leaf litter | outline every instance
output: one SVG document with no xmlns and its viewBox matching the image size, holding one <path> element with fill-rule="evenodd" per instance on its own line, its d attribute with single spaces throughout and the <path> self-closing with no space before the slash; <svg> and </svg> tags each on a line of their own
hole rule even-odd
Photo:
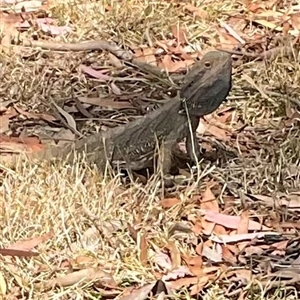
<svg viewBox="0 0 300 300">
<path fill-rule="evenodd" d="M 283 285 L 297 287 L 299 283 L 299 216 L 299 117 L 299 58 L 298 23 L 299 5 L 274 1 L 243 1 L 244 11 L 240 10 L 240 2 L 217 2 L 205 1 L 201 4 L 167 1 L 152 3 L 133 1 L 109 3 L 105 6 L 33 1 L 20 1 L 19 10 L 11 14 L 7 0 L 0 19 L 4 29 L 1 43 L 4 53 L 1 73 L 5 74 L 1 83 L 1 152 L 37 151 L 44 146 L 45 136 L 35 129 L 39 124 L 41 132 L 51 129 L 53 138 L 60 142 L 75 138 L 74 132 L 83 134 L 126 123 L 141 114 L 145 106 L 155 110 L 172 91 L 172 73 L 182 74 L 208 50 L 218 48 L 231 52 L 235 61 L 232 92 L 220 110 L 199 123 L 198 134 L 204 156 L 213 160 L 200 161 L 201 177 L 189 187 L 179 185 L 166 193 L 158 188 L 159 179 L 157 174 L 144 185 L 132 183 L 123 188 L 120 178 L 103 178 L 93 170 L 78 163 L 69 168 L 62 165 L 20 165 L 14 173 L 1 166 L 1 199 L 3 240 L 0 285 L 2 294 L 19 296 L 30 290 L 31 298 L 55 297 L 62 289 L 69 298 L 76 291 L 81 299 L 92 297 L 95 291 L 102 296 L 123 299 L 144 299 L 151 295 L 188 295 L 196 298 L 211 295 L 211 299 L 253 297 L 270 299 L 275 292 L 279 295 L 292 292 Z M 118 46 L 107 52 L 93 49 L 86 51 L 51 51 L 45 43 L 92 40 L 96 37 L 106 41 L 117 40 L 127 51 Z M 153 65 L 151 72 L 129 64 L 120 52 Z M 12 265 L 8 255 L 25 258 Z M 47 236 L 47 232 L 55 232 L 51 238 L 41 241 L 37 236 Z M 35 251 L 27 250 L 25 239 L 34 245 Z M 42 42 L 40 49 L 33 49 L 35 41 Z M 25 249 L 11 249 L 15 242 Z M 11 88 L 13 82 L 18 82 L 16 93 Z M 80 100 L 82 107 L 75 103 L 74 98 Z M 107 226 L 113 220 L 117 226 Z M 215 153 L 216 160 L 209 155 Z"/>
</svg>

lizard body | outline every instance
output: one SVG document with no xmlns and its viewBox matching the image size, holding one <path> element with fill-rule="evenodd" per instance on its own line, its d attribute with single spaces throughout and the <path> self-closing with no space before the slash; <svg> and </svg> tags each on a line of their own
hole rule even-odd
<svg viewBox="0 0 300 300">
<path fill-rule="evenodd" d="M 87 162 L 96 164 L 99 169 L 103 170 L 108 161 L 112 166 L 124 166 L 131 170 L 139 170 L 150 166 L 152 162 L 157 145 L 163 148 L 162 157 L 163 172 L 167 173 L 170 169 L 172 158 L 171 152 L 174 145 L 186 137 L 186 148 L 190 157 L 194 162 L 199 157 L 200 153 L 195 132 L 199 122 L 199 118 L 215 110 L 226 97 L 231 87 L 231 59 L 230 55 L 222 52 L 213 51 L 206 54 L 201 61 L 194 66 L 187 76 L 180 91 L 180 96 L 170 100 L 160 108 L 138 119 L 123 126 L 111 129 L 104 133 L 93 134 L 65 147 L 58 147 L 52 146 L 41 151 L 31 153 L 27 156 L 29 159 L 48 160 L 52 158 L 67 158 L 71 161 L 74 156 L 74 150 L 77 152 L 86 152 Z"/>
</svg>

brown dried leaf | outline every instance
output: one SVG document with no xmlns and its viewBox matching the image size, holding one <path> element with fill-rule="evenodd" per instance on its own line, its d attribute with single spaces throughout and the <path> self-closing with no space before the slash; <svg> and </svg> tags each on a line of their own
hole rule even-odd
<svg viewBox="0 0 300 300">
<path fill-rule="evenodd" d="M 69 143 L 74 141 L 75 139 L 75 134 L 69 129 L 61 128 L 59 131 L 54 134 L 53 134 L 52 138 L 58 141 L 57 145 L 59 146 L 63 146 L 69 144 Z"/>
<path fill-rule="evenodd" d="M 178 290 L 182 288 L 183 287 L 188 287 L 193 284 L 196 284 L 198 281 L 198 277 L 183 277 L 185 278 L 180 278 L 174 281 L 170 282 L 172 289 Z"/>
<path fill-rule="evenodd" d="M 210 276 L 206 276 L 208 275 L 204 276 L 201 276 L 198 281 L 197 284 L 196 284 L 191 287 L 190 294 L 191 296 L 196 295 L 202 291 L 205 286 L 209 281 L 210 280 Z"/>
<path fill-rule="evenodd" d="M 108 54 L 110 62 L 110 63 L 117 68 L 122 68 L 123 66 L 122 62 L 114 55 L 111 53 Z"/>
<path fill-rule="evenodd" d="M 9 137 L 4 135 L 0 135 L 0 148 L 3 149 L 8 152 L 20 153 L 23 152 L 30 152 L 39 151 L 43 149 L 44 147 L 40 142 L 38 138 L 34 137 Z"/>
<path fill-rule="evenodd" d="M 221 245 L 222 251 L 222 256 L 224 260 L 233 264 L 237 263 L 237 259 L 236 255 L 232 253 L 227 245 Z"/>
<path fill-rule="evenodd" d="M 170 257 L 166 254 L 160 251 L 161 252 L 156 253 L 153 259 L 155 263 L 163 269 L 170 270 L 172 269 L 172 263 Z"/>
<path fill-rule="evenodd" d="M 112 98 L 94 98 L 82 97 L 78 97 L 78 101 L 79 100 L 84 103 L 105 107 L 113 109 L 126 109 L 131 108 L 134 106 L 128 101 L 116 101 Z"/>
<path fill-rule="evenodd" d="M 300 13 L 295 13 L 290 15 L 291 17 L 291 23 L 294 29 L 296 29 L 300 30 Z"/>
<path fill-rule="evenodd" d="M 155 41 L 155 45 L 156 45 L 161 48 L 167 53 L 168 53 L 168 47 L 164 42 L 163 40 L 163 42 L 159 41 Z"/>
<path fill-rule="evenodd" d="M 97 263 L 97 258 L 86 255 L 82 255 L 84 254 L 77 256 L 72 263 L 74 265 L 77 267 L 83 266 L 81 267 L 86 267 L 90 266 L 91 267 Z M 69 264 L 70 263 L 66 264 L 69 265 Z"/>
<path fill-rule="evenodd" d="M 155 50 L 150 48 L 144 48 L 143 50 L 143 54 L 144 60 L 145 62 L 152 65 L 157 66 L 157 63 L 156 58 L 154 54 L 155 54 Z"/>
<path fill-rule="evenodd" d="M 179 24 L 175 25 L 173 25 L 171 29 L 172 31 L 173 36 L 175 37 L 178 43 L 179 44 L 184 45 L 188 43 L 186 39 L 186 31 L 179 27 Z"/>
<path fill-rule="evenodd" d="M 137 236 L 139 236 L 138 242 L 138 246 L 140 251 L 139 252 L 139 259 L 142 265 L 146 266 L 148 263 L 148 242 L 146 236 L 146 234 L 141 234 L 141 233 Z"/>
<path fill-rule="evenodd" d="M 172 268 L 175 269 L 179 268 L 181 265 L 181 257 L 180 252 L 177 247 L 175 242 L 171 241 L 169 241 L 167 245 L 168 250 L 169 249 L 171 257 L 172 264 Z"/>
<path fill-rule="evenodd" d="M 217 117 L 219 123 L 225 124 L 231 120 L 232 120 L 233 115 L 233 111 L 225 111 L 221 113 L 220 111 L 218 114 L 218 119 Z"/>
<path fill-rule="evenodd" d="M 196 132 L 201 135 L 205 135 L 204 134 L 207 130 L 207 122 L 203 121 L 202 118 L 199 121 L 198 128 L 197 126 Z"/>
<path fill-rule="evenodd" d="M 25 251 L 29 251 L 31 250 L 41 243 L 42 243 L 50 239 L 54 236 L 54 232 L 50 232 L 38 237 L 34 237 L 30 239 L 26 240 L 19 241 L 7 247 L 7 248 L 17 250 Z"/>
<path fill-rule="evenodd" d="M 212 248 L 204 244 L 202 251 L 202 256 L 203 256 L 209 259 L 210 261 L 218 263 L 218 262 L 222 262 L 222 257 L 221 248 L 218 249 L 217 247 Z"/>
<path fill-rule="evenodd" d="M 262 11 L 264 11 L 262 10 L 266 7 L 262 4 L 257 2 L 249 1 L 250 2 L 247 6 L 248 10 L 251 12 L 256 13 Z"/>
<path fill-rule="evenodd" d="M 263 238 L 263 237 L 268 235 L 272 236 L 272 235 L 276 236 L 276 237 L 280 235 L 280 233 L 268 231 L 264 232 L 252 233 L 245 234 L 225 235 L 221 235 L 218 237 L 215 236 L 211 237 L 211 240 L 217 243 L 225 244 L 228 243 L 239 242 L 248 240 L 259 239 Z"/>
<path fill-rule="evenodd" d="M 214 185 L 213 186 L 210 182 L 206 185 L 206 189 L 202 196 L 201 201 L 201 206 L 200 204 L 201 209 L 207 209 L 218 212 L 219 210 L 219 206 L 214 194 L 212 193 L 211 189 Z"/>
<path fill-rule="evenodd" d="M 283 13 L 277 11 L 271 10 L 265 10 L 263 11 L 255 14 L 255 18 L 258 19 L 265 19 L 269 21 L 275 21 L 279 19 L 284 16 Z"/>
<path fill-rule="evenodd" d="M 250 282 L 252 279 L 252 272 L 251 270 L 243 269 L 238 269 L 234 270 L 229 270 L 226 274 L 226 275 L 228 278 L 234 276 L 240 279 L 245 279 L 246 282 Z"/>
<path fill-rule="evenodd" d="M 113 82 L 112 81 L 110 85 L 112 90 L 115 95 L 121 95 L 122 93 L 119 87 Z"/>
<path fill-rule="evenodd" d="M 29 119 L 42 119 L 49 122 L 55 121 L 57 120 L 54 116 L 44 113 L 37 113 L 39 114 L 28 112 L 26 111 L 21 108 L 14 105 L 15 110 L 20 114 L 21 114 Z"/>
<path fill-rule="evenodd" d="M 237 230 L 237 234 L 239 234 L 248 233 L 249 223 L 249 213 L 248 211 L 244 211 L 240 216 L 240 223 L 238 225 Z"/>
<path fill-rule="evenodd" d="M 267 28 L 274 30 L 279 31 L 281 32 L 283 29 L 283 27 L 281 26 L 266 20 L 261 19 L 262 20 L 258 20 L 260 19 L 252 21 Z"/>
<path fill-rule="evenodd" d="M 102 271 L 100 268 L 89 268 L 70 273 L 64 276 L 59 277 L 57 278 L 53 281 L 51 283 L 52 286 L 59 285 L 57 286 L 64 287 L 69 286 L 80 283 L 81 284 L 92 282 L 97 282 L 97 286 L 100 282 L 100 286 L 118 287 L 117 286 L 117 284 L 111 275 L 107 272 Z"/>
<path fill-rule="evenodd" d="M 9 130 L 10 117 L 7 115 L 1 115 L 0 118 L 0 134 L 2 134 L 8 132 Z"/>
<path fill-rule="evenodd" d="M 203 195 L 202 196 L 200 207 L 202 210 L 206 210 L 213 211 L 217 213 L 219 212 L 219 209 L 218 202 L 215 197 L 211 190 L 212 185 L 207 184 L 206 189 Z M 215 225 L 214 223 L 206 221 L 203 217 L 201 220 L 201 222 L 202 232 L 208 235 L 209 235 L 213 232 Z"/>
<path fill-rule="evenodd" d="M 202 241 L 201 243 L 200 243 L 197 245 L 195 250 L 197 254 L 201 256 L 202 254 L 202 252 L 204 244 Z"/>
<path fill-rule="evenodd" d="M 229 34 L 231 36 L 239 42 L 240 44 L 245 45 L 245 40 L 241 38 L 241 37 L 236 30 L 235 30 L 229 25 L 223 22 L 220 22 L 221 25 Z"/>
<path fill-rule="evenodd" d="M 227 234 L 227 232 L 224 226 L 217 224 L 215 224 L 213 232 L 217 235 L 226 234 Z"/>
<path fill-rule="evenodd" d="M 160 203 L 161 203 L 162 208 L 167 209 L 172 207 L 176 205 L 181 202 L 178 198 L 166 198 L 162 199 Z"/>
<path fill-rule="evenodd" d="M 218 43 L 214 46 L 217 46 L 217 44 L 221 44 L 219 46 L 223 48 L 224 49 L 232 50 L 237 47 L 241 45 L 239 41 L 235 38 L 229 34 L 228 34 L 224 28 L 220 28 L 216 30 L 219 32 L 218 39 Z"/>
<path fill-rule="evenodd" d="M 118 299 L 121 300 L 142 300 L 147 299 L 148 296 L 152 290 L 156 283 L 157 282 L 149 284 L 148 284 L 138 289 L 132 290 L 134 289 L 132 289 Z"/>
<path fill-rule="evenodd" d="M 14 5 L 14 11 L 15 13 L 28 12 L 33 12 L 37 11 L 41 8 L 42 4 L 42 1 L 34 0 L 30 0 L 32 1 L 23 1 L 18 3 Z"/>
<path fill-rule="evenodd" d="M 249 221 L 249 215 L 248 211 L 244 211 L 240 216 L 241 217 L 240 222 L 237 229 L 236 233 L 239 234 L 246 234 L 248 233 Z M 238 249 L 239 247 L 240 251 L 244 251 L 243 250 L 248 244 L 247 240 L 246 242 L 240 242 L 238 245 Z"/>
<path fill-rule="evenodd" d="M 171 73 L 176 72 L 183 69 L 187 69 L 188 67 L 194 63 L 194 60 L 177 61 L 173 61 L 172 58 L 172 56 L 167 54 L 168 55 L 165 55 L 162 61 L 162 65 L 164 69 Z"/>
<path fill-rule="evenodd" d="M 220 140 L 227 141 L 231 138 L 227 135 L 227 131 L 223 129 L 213 125 L 209 124 L 208 126 L 207 124 L 207 131 L 212 135 L 218 139 Z"/>
<path fill-rule="evenodd" d="M 195 234 L 196 236 L 200 235 L 203 231 L 202 223 L 202 219 L 200 223 L 200 220 L 199 222 L 195 222 L 195 223 L 192 228 L 192 230 Z M 209 231 L 212 232 L 212 230 Z"/>
<path fill-rule="evenodd" d="M 65 118 L 68 124 L 74 131 L 75 132 L 79 134 L 80 135 L 81 135 L 77 130 L 76 122 L 73 117 L 58 105 L 54 102 L 52 102 L 52 103 L 63 117 Z"/>
<path fill-rule="evenodd" d="M 6 101 L 6 103 L 4 102 L 0 103 L 0 114 L 2 115 L 6 115 L 10 117 L 8 118 L 14 118 L 12 117 L 18 116 L 19 113 L 16 111 L 14 107 L 8 107 L 5 105 L 9 105 L 13 102 L 11 101 Z"/>
<path fill-rule="evenodd" d="M 38 256 L 39 254 L 40 253 L 30 251 L 26 251 L 13 249 L 7 248 L 1 248 L 0 250 L 0 254 L 6 256 L 12 256 L 25 257 L 29 257 Z"/>
<path fill-rule="evenodd" d="M 203 20 L 204 18 L 204 20 L 208 17 L 208 13 L 204 10 L 191 4 L 188 4 L 183 6 L 183 9 L 188 11 L 192 13 L 193 13 L 193 15 L 198 17 Z"/>
<path fill-rule="evenodd" d="M 162 280 L 167 281 L 171 280 L 175 280 L 179 278 L 185 277 L 186 275 L 191 276 L 193 275 L 189 269 L 188 267 L 184 266 L 179 266 L 178 268 L 174 269 L 173 269 L 167 273 L 168 274 L 163 275 Z"/>
<path fill-rule="evenodd" d="M 112 79 L 110 76 L 105 74 L 109 70 L 101 70 L 101 71 L 93 69 L 92 67 L 83 65 L 80 65 L 79 68 L 82 72 L 87 74 L 93 77 L 101 80 L 108 81 Z"/>
<path fill-rule="evenodd" d="M 0 293 L 3 298 L 4 294 L 5 296 L 7 292 L 7 286 L 6 281 L 1 271 L 0 273 Z"/>
<path fill-rule="evenodd" d="M 237 229 L 240 223 L 241 218 L 238 216 L 234 216 L 218 213 L 211 211 L 206 211 L 205 214 L 205 220 L 218 224 L 225 226 L 227 228 L 233 229 Z M 271 229 L 266 226 L 262 225 L 252 220 L 249 220 L 249 223 L 248 230 L 269 230 Z"/>
<path fill-rule="evenodd" d="M 195 266 L 199 268 L 201 268 L 203 264 L 203 260 L 201 256 L 183 256 L 182 258 L 186 263 L 187 265 L 188 263 L 189 267 L 191 266 Z"/>
</svg>

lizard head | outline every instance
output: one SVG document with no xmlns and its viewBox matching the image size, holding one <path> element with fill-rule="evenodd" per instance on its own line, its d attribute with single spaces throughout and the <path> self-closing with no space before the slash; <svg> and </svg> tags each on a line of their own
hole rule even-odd
<svg viewBox="0 0 300 300">
<path fill-rule="evenodd" d="M 231 55 L 225 52 L 219 51 L 210 51 L 204 55 L 201 61 L 197 62 L 186 76 L 180 91 L 180 97 L 185 103 L 186 108 L 188 109 L 190 114 L 200 117 L 211 113 L 217 109 L 228 94 L 231 88 L 232 64 Z"/>
</svg>

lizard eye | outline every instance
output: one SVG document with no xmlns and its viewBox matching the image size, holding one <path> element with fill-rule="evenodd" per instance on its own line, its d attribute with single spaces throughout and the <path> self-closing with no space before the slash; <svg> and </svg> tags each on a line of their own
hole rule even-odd
<svg viewBox="0 0 300 300">
<path fill-rule="evenodd" d="M 205 68 L 209 69 L 211 67 L 211 63 L 208 61 L 207 60 L 204 64 Z"/>
</svg>

